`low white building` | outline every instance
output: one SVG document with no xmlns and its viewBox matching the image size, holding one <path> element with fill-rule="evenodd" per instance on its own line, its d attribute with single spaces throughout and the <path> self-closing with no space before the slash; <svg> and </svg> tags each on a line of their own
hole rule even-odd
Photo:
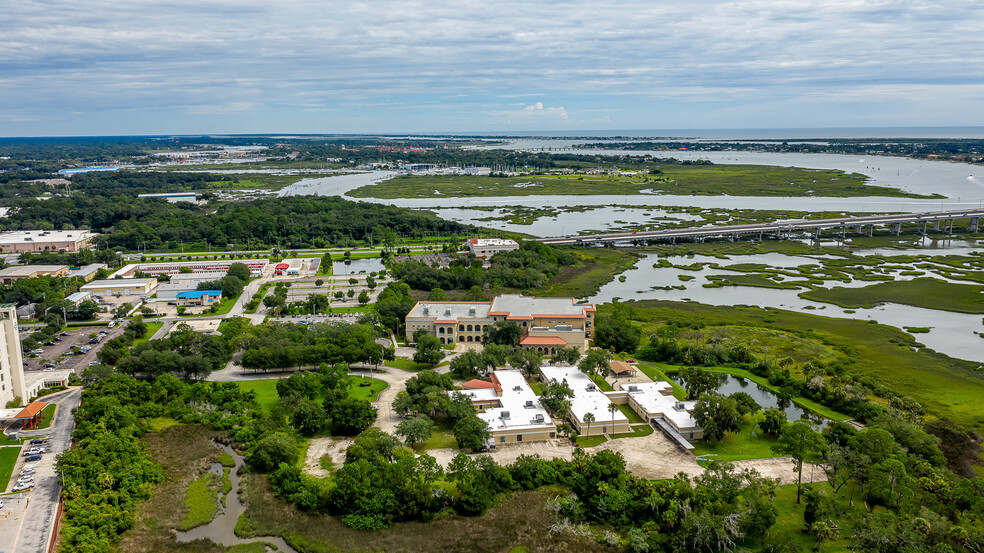
<svg viewBox="0 0 984 553">
<path fill-rule="evenodd" d="M 590 378 L 576 367 L 561 367 L 545 366 L 540 368 L 544 379 L 548 381 L 554 380 L 558 382 L 566 381 L 573 393 L 569 412 L 571 421 L 582 436 L 623 433 L 631 432 L 628 419 L 621 411 L 597 386 Z M 590 412 L 593 421 L 585 421 Z M 610 409 L 611 405 L 615 405 L 615 410 Z"/>
<path fill-rule="evenodd" d="M 132 278 L 127 279 L 116 279 L 96 280 L 82 286 L 80 290 L 84 292 L 90 292 L 95 296 L 113 296 L 142 295 L 149 295 L 153 292 L 157 285 L 157 278 L 146 278 L 142 279 Z"/>
<path fill-rule="evenodd" d="M 492 446 L 505 444 L 548 440 L 556 437 L 556 426 L 519 370 L 498 370 L 491 373 L 491 386 L 478 389 L 466 389 L 461 392 L 470 398 L 478 410 L 478 417 L 487 424 L 492 434 Z"/>
<path fill-rule="evenodd" d="M 673 395 L 673 388 L 671 384 L 661 381 L 656 382 L 627 384 L 621 388 L 628 394 L 629 406 L 647 422 L 655 422 L 666 432 L 676 439 L 683 438 L 685 441 L 703 439 L 703 428 L 698 425 L 692 414 L 696 401 L 679 401 Z"/>
<path fill-rule="evenodd" d="M 489 257 L 503 251 L 510 251 L 518 249 L 519 245 L 515 240 L 495 238 L 471 238 L 466 243 L 466 248 L 473 254 L 478 257 Z"/>
</svg>

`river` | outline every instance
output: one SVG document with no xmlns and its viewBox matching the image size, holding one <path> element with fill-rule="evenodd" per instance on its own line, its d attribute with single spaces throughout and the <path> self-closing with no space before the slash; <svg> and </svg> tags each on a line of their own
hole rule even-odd
<svg viewBox="0 0 984 553">
<path fill-rule="evenodd" d="M 239 497 L 239 490 L 241 479 L 239 473 L 244 464 L 243 458 L 230 447 L 223 444 L 222 449 L 234 458 L 235 464 L 230 471 L 231 490 L 226 496 L 226 506 L 222 507 L 220 500 L 221 492 L 216 499 L 219 504 L 219 512 L 210 523 L 184 532 L 176 531 L 176 540 L 182 543 L 205 539 L 210 540 L 225 547 L 248 543 L 263 542 L 276 546 L 281 553 L 299 553 L 279 537 L 266 536 L 246 539 L 240 538 L 235 534 L 235 528 L 240 516 L 245 512 L 245 507 Z M 213 463 L 209 470 L 222 474 L 222 466 L 218 463 Z"/>
</svg>

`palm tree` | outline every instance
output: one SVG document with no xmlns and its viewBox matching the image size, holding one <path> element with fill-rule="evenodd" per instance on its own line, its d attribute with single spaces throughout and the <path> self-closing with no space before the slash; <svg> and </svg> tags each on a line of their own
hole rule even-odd
<svg viewBox="0 0 984 553">
<path fill-rule="evenodd" d="M 590 424 L 596 421 L 594 414 L 591 412 L 589 412 L 584 415 L 584 417 L 583 421 L 588 428 L 587 427 L 588 432 L 588 436 L 590 433 Z"/>
<path fill-rule="evenodd" d="M 614 434 L 615 424 L 614 420 L 615 418 L 615 413 L 618 409 L 617 405 L 613 403 L 609 403 L 608 409 L 612 415 L 612 424 L 610 433 Z"/>
</svg>

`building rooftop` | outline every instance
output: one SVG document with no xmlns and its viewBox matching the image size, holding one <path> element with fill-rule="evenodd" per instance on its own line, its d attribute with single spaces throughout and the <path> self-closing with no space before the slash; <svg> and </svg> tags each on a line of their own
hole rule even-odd
<svg viewBox="0 0 984 553">
<path fill-rule="evenodd" d="M 70 276 L 87 276 L 96 272 L 101 269 L 109 267 L 104 263 L 92 263 L 77 269 L 71 269 Z"/>
<path fill-rule="evenodd" d="M 446 302 L 425 301 L 417 303 L 408 315 L 408 317 L 434 317 L 441 320 L 452 321 L 462 318 L 487 318 L 489 314 L 490 304 L 487 302 Z"/>
<path fill-rule="evenodd" d="M 71 294 L 65 298 L 68 301 L 74 302 L 78 302 L 83 300 L 91 295 L 91 293 L 87 291 L 83 292 L 76 292 Z"/>
<path fill-rule="evenodd" d="M 566 380 L 574 395 L 571 401 L 570 413 L 583 424 L 585 415 L 589 412 L 593 414 L 596 422 L 601 423 L 609 421 L 627 423 L 628 419 L 619 409 L 613 413 L 608 409 L 611 402 L 607 396 L 597 388 L 588 376 L 576 367 L 563 367 L 543 366 L 540 370 L 546 379 L 561 382 Z"/>
<path fill-rule="evenodd" d="M 514 240 L 510 239 L 490 238 L 470 238 L 469 243 L 473 246 L 514 246 L 518 247 L 518 243 Z"/>
<path fill-rule="evenodd" d="M 556 428 L 552 420 L 519 370 L 497 370 L 492 373 L 493 382 L 497 382 L 502 389 L 502 395 L 498 397 L 501 407 L 490 408 L 476 415 L 488 424 L 492 432 L 533 430 L 538 431 L 552 430 Z M 494 387 L 476 390 L 466 390 L 461 393 L 473 399 L 485 400 L 496 399 L 497 394 Z"/>
<path fill-rule="evenodd" d="M 40 412 L 43 408 L 47 406 L 47 402 L 38 401 L 34 401 L 29 404 L 19 412 L 16 416 L 16 418 L 32 418 Z"/>
<path fill-rule="evenodd" d="M 535 317 L 550 316 L 559 316 L 571 318 L 587 318 L 587 311 L 595 311 L 594 304 L 577 304 L 573 298 L 534 297 L 517 294 L 504 294 L 494 298 L 488 312 L 493 315 L 504 315 L 511 319 L 531 319 Z"/>
<path fill-rule="evenodd" d="M 40 230 L 19 230 L 15 231 L 8 231 L 0 233 L 0 243 L 8 244 L 13 243 L 36 242 L 60 242 L 79 241 L 85 239 L 94 237 L 98 235 L 87 230 L 74 230 L 66 231 L 48 230 L 44 231 Z"/>
<path fill-rule="evenodd" d="M 662 381 L 647 383 L 630 384 L 625 387 L 628 394 L 652 416 L 660 415 L 678 430 L 686 430 L 700 428 L 691 413 L 696 403 L 695 401 L 679 401 L 672 394 L 672 385 Z"/>
<path fill-rule="evenodd" d="M 21 277 L 28 276 L 35 273 L 42 272 L 57 272 L 68 269 L 68 267 L 64 265 L 23 265 L 21 266 L 13 266 L 0 270 L 0 278 L 5 277 Z"/>
<path fill-rule="evenodd" d="M 132 287 L 145 286 L 153 282 L 156 282 L 156 278 L 147 278 L 135 279 L 111 279 L 95 280 L 82 286 L 80 289 L 84 290 L 87 289 L 109 288 L 120 287 Z"/>
<path fill-rule="evenodd" d="M 191 291 L 178 292 L 177 296 L 179 298 L 201 298 L 206 295 L 211 296 L 217 296 L 221 295 L 221 290 L 195 290 Z"/>
</svg>

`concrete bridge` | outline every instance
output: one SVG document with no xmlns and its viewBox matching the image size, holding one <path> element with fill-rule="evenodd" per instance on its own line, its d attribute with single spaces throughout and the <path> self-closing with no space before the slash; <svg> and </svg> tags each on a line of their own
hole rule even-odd
<svg viewBox="0 0 984 553">
<path fill-rule="evenodd" d="M 723 237 L 736 240 L 742 235 L 756 235 L 759 240 L 766 237 L 787 238 L 793 233 L 810 233 L 815 239 L 819 239 L 824 229 L 837 229 L 841 237 L 845 237 L 849 230 L 864 235 L 871 236 L 875 226 L 886 227 L 895 235 L 900 234 L 903 223 L 913 223 L 919 225 L 920 234 L 927 234 L 931 225 L 933 231 L 952 232 L 955 219 L 969 219 L 969 231 L 976 232 L 980 229 L 980 221 L 984 214 L 984 209 L 966 209 L 962 210 L 886 215 L 873 215 L 827 219 L 779 221 L 741 225 L 728 225 L 611 233 L 588 235 L 572 235 L 539 239 L 542 243 L 559 245 L 570 244 L 589 244 L 642 241 L 668 241 L 673 243 L 678 239 L 701 241 L 708 237 Z"/>
</svg>

